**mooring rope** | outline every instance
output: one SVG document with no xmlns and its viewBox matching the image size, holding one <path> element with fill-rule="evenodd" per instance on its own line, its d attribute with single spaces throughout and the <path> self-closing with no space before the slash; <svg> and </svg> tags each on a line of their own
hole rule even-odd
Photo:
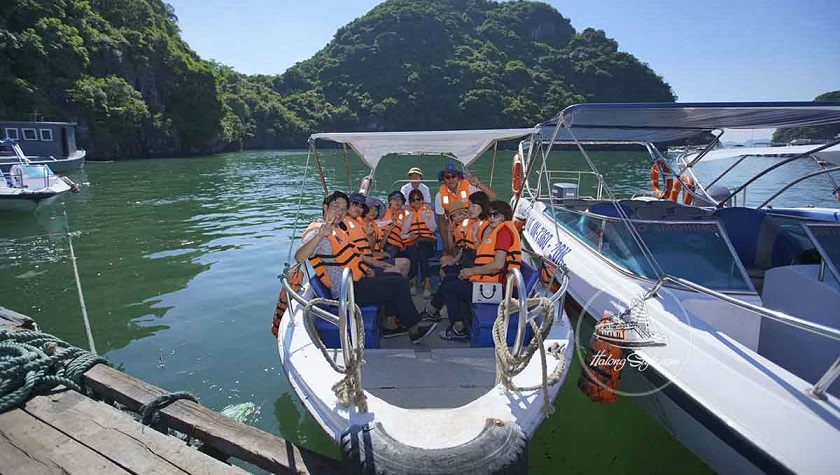
<svg viewBox="0 0 840 475">
<path fill-rule="evenodd" d="M 67 233 L 67 237 L 69 245 L 70 259 L 74 274 L 77 291 L 89 346 L 90 352 L 97 355 L 85 302 L 83 293 L 74 250 L 72 238 L 72 234 L 69 227 L 69 222 L 65 208 L 63 211 Z"/>
<path fill-rule="evenodd" d="M 59 385 L 63 385 L 82 393 L 82 375 L 93 366 L 100 363 L 109 364 L 107 360 L 80 348 L 75 347 L 51 335 L 31 330 L 12 332 L 2 330 L 0 334 L 0 413 L 22 406 L 30 398 L 35 395 L 44 394 Z"/>
<path fill-rule="evenodd" d="M 304 308 L 303 313 L 304 322 L 314 344 L 321 352 L 332 368 L 337 372 L 345 376 L 331 387 L 341 405 L 348 407 L 352 404 L 356 406 L 359 412 L 367 412 L 368 407 L 361 381 L 361 367 L 366 363 L 363 357 L 365 340 L 360 308 L 355 304 L 354 309 L 355 318 L 352 319 L 356 327 L 355 332 L 358 337 L 343 367 L 339 365 L 333 360 L 313 323 L 311 313 L 313 306 L 323 304 L 338 307 L 339 301 L 322 298 L 315 298 L 310 300 Z M 339 326 L 339 331 L 345 330 Z"/>
<path fill-rule="evenodd" d="M 514 391 L 527 391 L 541 389 L 543 396 L 542 413 L 547 416 L 555 412 L 548 393 L 548 387 L 559 382 L 562 376 L 566 362 L 563 354 L 557 346 L 546 350 L 543 343 L 553 326 L 553 304 L 551 299 L 543 297 L 527 298 L 527 308 L 535 310 L 542 319 L 541 325 L 537 326 L 533 319 L 529 320 L 534 336 L 526 347 L 520 351 L 518 356 L 511 353 L 508 348 L 505 336 L 507 328 L 505 324 L 510 314 L 519 308 L 517 302 L 502 302 L 499 306 L 497 317 L 493 325 L 492 334 L 495 346 L 497 372 L 500 376 L 500 381 L 507 390 Z M 539 350 L 542 370 L 542 377 L 541 384 L 527 387 L 516 386 L 513 382 L 513 378 L 524 370 L 528 366 L 533 354 Z M 559 361 L 550 375 L 548 373 L 546 351 Z"/>
</svg>

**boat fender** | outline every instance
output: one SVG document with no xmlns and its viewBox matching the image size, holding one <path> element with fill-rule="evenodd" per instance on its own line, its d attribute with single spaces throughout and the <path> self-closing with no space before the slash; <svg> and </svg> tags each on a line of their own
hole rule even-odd
<svg viewBox="0 0 840 475">
<path fill-rule="evenodd" d="M 577 385 L 581 392 L 594 402 L 610 404 L 617 402 L 617 393 L 620 381 L 620 372 L 623 353 L 622 349 L 601 339 L 593 332 L 589 342 L 586 356 L 583 365 L 583 369 L 578 380 Z M 612 316 L 606 311 L 602 317 L 602 321 Z"/>
<path fill-rule="evenodd" d="M 278 298 L 271 328 L 271 331 L 274 336 L 278 336 L 279 327 L 283 316 L 288 308 L 289 300 L 285 287 L 282 287 Z M 301 286 L 303 278 L 303 271 L 298 267 L 290 271 L 287 278 L 292 289 L 296 292 L 298 292 Z"/>
<path fill-rule="evenodd" d="M 528 454 L 527 439 L 523 431 L 516 423 L 487 418 L 484 429 L 471 441 L 455 447 L 440 449 L 424 449 L 406 445 L 396 440 L 387 433 L 380 423 L 352 426 L 342 434 L 340 447 L 342 454 L 342 471 L 349 474 L 382 475 L 410 474 L 414 475 L 473 474 L 525 474 L 528 470 Z"/>
<path fill-rule="evenodd" d="M 513 157 L 512 162 L 512 170 L 511 187 L 512 193 L 518 195 L 522 188 L 522 182 L 523 168 L 520 154 L 516 153 Z"/>
</svg>

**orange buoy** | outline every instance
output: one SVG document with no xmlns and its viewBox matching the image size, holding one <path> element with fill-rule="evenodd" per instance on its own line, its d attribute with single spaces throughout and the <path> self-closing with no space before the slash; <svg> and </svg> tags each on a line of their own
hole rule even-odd
<svg viewBox="0 0 840 475">
<path fill-rule="evenodd" d="M 274 336 L 278 335 L 279 326 L 283 316 L 288 308 L 289 300 L 285 287 L 283 287 L 280 292 L 275 311 L 272 323 L 271 331 Z M 303 273 L 299 266 L 290 271 L 287 278 L 292 289 L 296 292 L 298 292 L 301 286 L 303 278 Z"/>
<path fill-rule="evenodd" d="M 518 195 L 522 189 L 523 169 L 520 153 L 516 153 L 513 157 L 512 164 L 512 168 L 511 189 L 513 193 Z"/>
<path fill-rule="evenodd" d="M 584 367 L 577 382 L 578 387 L 591 401 L 609 404 L 617 402 L 617 392 L 620 381 L 620 373 L 624 353 L 622 349 L 603 340 L 594 333 L 590 339 L 584 363 Z M 607 311 L 602 317 L 602 321 L 611 317 Z"/>
</svg>

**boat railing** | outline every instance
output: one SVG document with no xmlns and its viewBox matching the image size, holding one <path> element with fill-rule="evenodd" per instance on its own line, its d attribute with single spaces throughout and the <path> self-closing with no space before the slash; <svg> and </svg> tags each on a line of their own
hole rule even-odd
<svg viewBox="0 0 840 475">
<path fill-rule="evenodd" d="M 311 315 L 322 319 L 339 327 L 341 347 L 345 362 L 349 360 L 351 351 L 355 348 L 351 345 L 361 345 L 357 330 L 358 324 L 356 320 L 361 317 L 355 313 L 355 302 L 352 276 L 349 269 L 345 269 L 342 274 L 341 293 L 339 299 L 338 316 L 317 306 L 310 306 Z M 304 306 L 308 305 L 309 301 L 291 288 L 288 281 L 284 276 L 283 285 L 288 295 L 295 301 Z M 352 341 L 348 341 L 348 326 Z"/>
<path fill-rule="evenodd" d="M 527 295 L 524 291 L 520 290 L 518 297 L 517 296 L 519 310 L 518 314 L 517 331 L 511 353 L 515 356 L 520 356 L 524 343 L 524 339 L 526 327 L 529 321 L 537 316 L 537 312 L 533 311 L 529 314 L 528 310 Z M 514 268 L 508 273 L 505 290 L 505 298 L 504 302 L 510 302 L 513 298 L 512 294 L 515 283 L 518 289 L 525 289 L 524 279 L 519 269 Z M 567 273 L 560 273 L 560 285 L 557 291 L 552 294 L 549 298 L 554 309 L 563 308 L 567 288 L 569 280 Z M 504 317 L 503 328 L 508 328 L 508 320 L 509 316 L 508 312 L 504 312 Z M 556 268 L 554 278 L 558 277 L 559 268 Z"/>
<path fill-rule="evenodd" d="M 604 185 L 603 176 L 591 170 L 547 170 L 542 173 L 547 182 L 547 190 L 540 186 L 537 187 L 537 200 L 550 199 L 553 184 L 562 180 L 572 181 L 577 187 L 579 195 L 584 176 L 591 176 L 595 181 L 595 199 L 602 199 Z"/>
<path fill-rule="evenodd" d="M 644 295 L 643 301 L 655 296 L 657 291 L 667 282 L 673 283 L 753 312 L 765 318 L 828 338 L 840 342 L 840 330 L 805 320 L 743 301 L 692 282 L 671 275 L 665 274 L 659 278 L 650 290 Z M 840 375 L 840 357 L 838 357 L 814 387 L 808 390 L 809 395 L 819 399 L 825 399 L 825 391 Z"/>
</svg>

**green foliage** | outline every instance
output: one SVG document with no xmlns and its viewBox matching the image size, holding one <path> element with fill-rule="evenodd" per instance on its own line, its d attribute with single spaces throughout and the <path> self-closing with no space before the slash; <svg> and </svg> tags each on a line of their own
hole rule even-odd
<svg viewBox="0 0 840 475">
<path fill-rule="evenodd" d="M 161 0 L 7 0 L 0 22 L 0 116 L 11 119 L 27 119 L 35 112 L 50 120 L 77 120 L 80 124 L 80 144 L 88 148 L 90 157 L 168 156 L 247 148 L 302 147 L 311 133 L 321 130 L 406 130 L 529 126 L 556 115 L 564 106 L 583 101 L 674 101 L 670 87 L 646 65 L 624 51 L 602 31 L 587 29 L 579 34 L 555 8 L 541 2 L 472 0 L 388 0 L 337 31 L 332 41 L 307 61 L 296 64 L 281 75 L 246 76 L 220 64 L 202 60 L 180 39 L 175 10 Z"/>
<path fill-rule="evenodd" d="M 805 139 L 822 140 L 836 138 L 840 137 L 840 124 L 829 124 L 829 125 L 806 127 L 800 127 L 777 129 L 772 136 L 773 143 L 788 143 L 796 139 Z M 840 101 L 840 90 L 823 93 L 814 99 L 815 102 L 833 102 Z"/>
</svg>

